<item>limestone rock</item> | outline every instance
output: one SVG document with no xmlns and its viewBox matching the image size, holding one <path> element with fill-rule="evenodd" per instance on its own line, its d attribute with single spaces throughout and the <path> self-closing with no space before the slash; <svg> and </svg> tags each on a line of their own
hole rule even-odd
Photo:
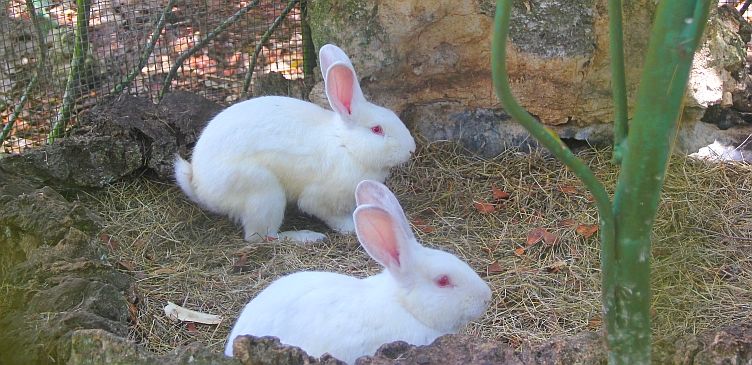
<svg viewBox="0 0 752 365">
<path fill-rule="evenodd" d="M 367 98 L 396 111 L 411 129 L 417 131 L 429 140 L 450 139 L 459 141 L 470 149 L 490 157 L 509 146 L 527 149 L 537 144 L 503 112 L 493 90 L 490 69 L 490 48 L 495 0 L 434 1 L 430 2 L 386 0 L 349 1 L 345 0 L 312 0 L 309 4 L 309 15 L 315 47 L 330 43 L 338 44 L 351 56 Z M 508 58 L 511 86 L 517 98 L 528 111 L 562 137 L 585 141 L 595 145 L 612 143 L 611 123 L 613 115 L 608 29 L 607 0 L 527 0 L 513 2 Z M 679 151 L 690 153 L 719 139 L 730 139 L 729 133 L 719 132 L 700 137 L 692 132 L 708 106 L 717 104 L 744 113 L 752 112 L 752 84 L 745 58 L 745 44 L 752 30 L 733 7 L 726 6 L 712 11 L 702 48 L 697 54 L 691 76 L 682 127 L 677 145 Z M 637 0 L 623 3 L 627 92 L 631 116 L 657 2 L 653 0 Z M 310 98 L 323 106 L 327 106 L 320 85 L 313 89 Z"/>
<path fill-rule="evenodd" d="M 51 185 L 65 188 L 102 187 L 146 169 L 162 179 L 172 180 L 174 155 L 179 152 L 187 154 L 206 123 L 221 110 L 220 106 L 200 96 L 185 92 L 167 94 L 160 105 L 155 105 L 148 99 L 124 95 L 109 103 L 99 104 L 81 116 L 79 124 L 70 136 L 51 144 L 0 160 L 0 170 L 8 174 L 33 176 L 31 180 L 36 186 Z"/>
</svg>

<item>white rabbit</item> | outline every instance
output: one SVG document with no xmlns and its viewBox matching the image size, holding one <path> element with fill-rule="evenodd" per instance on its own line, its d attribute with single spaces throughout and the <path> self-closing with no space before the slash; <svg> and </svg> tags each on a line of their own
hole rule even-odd
<svg viewBox="0 0 752 365">
<path fill-rule="evenodd" d="M 368 254 L 386 268 L 382 273 L 362 279 L 331 272 L 299 272 L 277 279 L 246 305 L 229 335 L 225 350 L 226 356 L 232 356 L 234 339 L 240 335 L 276 336 L 285 344 L 298 346 L 313 356 L 320 356 L 326 352 L 352 365 L 359 356 L 372 355 L 382 344 L 399 340 L 418 345 L 427 345 L 442 335 L 456 332 L 468 323 L 484 313 L 491 298 L 491 290 L 472 268 L 452 254 L 420 245 L 415 238 L 396 198 L 383 184 L 375 181 L 363 181 L 356 188 L 358 206 L 353 213 L 358 238 Z"/>
<path fill-rule="evenodd" d="M 407 128 L 395 113 L 365 100 L 352 64 L 343 51 L 334 45 L 325 45 L 320 50 L 319 56 L 327 96 L 334 113 L 311 103 L 288 97 L 270 96 L 251 99 L 234 105 L 221 112 L 209 122 L 195 145 L 190 163 L 178 156 L 175 161 L 175 175 L 177 183 L 188 197 L 211 211 L 227 215 L 243 226 L 245 239 L 252 242 L 270 238 L 284 238 L 302 242 L 317 241 L 325 238 L 324 234 L 305 230 L 278 233 L 287 203 L 296 202 L 300 210 L 323 220 L 329 227 L 344 233 L 351 233 L 354 228 L 352 213 L 355 207 L 353 193 L 358 182 L 364 179 L 385 180 L 391 168 L 407 161 L 415 149 L 415 143 Z"/>
</svg>

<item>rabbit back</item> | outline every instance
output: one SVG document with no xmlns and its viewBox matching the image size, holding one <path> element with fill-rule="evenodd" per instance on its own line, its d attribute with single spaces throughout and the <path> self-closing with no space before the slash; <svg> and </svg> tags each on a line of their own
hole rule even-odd
<svg viewBox="0 0 752 365">
<path fill-rule="evenodd" d="M 232 356 L 232 348 L 235 337 L 242 335 L 269 336 L 278 337 L 282 343 L 299 347 L 312 356 L 320 356 L 326 353 L 351 364 L 359 357 L 372 354 L 383 344 L 399 340 L 418 345 L 429 344 L 442 333 L 428 327 L 418 321 L 395 301 L 389 288 L 395 282 L 385 273 L 361 279 L 330 272 L 300 272 L 278 279 L 245 306 L 228 339 L 225 349 L 226 356 Z"/>
</svg>

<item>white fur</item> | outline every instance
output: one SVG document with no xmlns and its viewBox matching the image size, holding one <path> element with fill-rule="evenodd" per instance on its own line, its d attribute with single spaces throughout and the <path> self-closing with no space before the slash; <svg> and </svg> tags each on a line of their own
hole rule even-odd
<svg viewBox="0 0 752 365">
<path fill-rule="evenodd" d="M 418 345 L 427 345 L 441 335 L 455 332 L 484 313 L 491 298 L 491 292 L 487 284 L 465 263 L 451 254 L 422 246 L 415 239 L 396 198 L 383 184 L 373 181 L 364 181 L 357 186 L 358 206 L 354 213 L 358 238 L 368 253 L 385 267 L 384 272 L 362 279 L 331 272 L 298 272 L 276 280 L 245 306 L 230 334 L 225 349 L 225 355 L 232 356 L 234 339 L 239 335 L 276 336 L 283 343 L 300 347 L 314 357 L 327 353 L 352 365 L 359 356 L 372 355 L 382 344 L 399 340 Z M 454 285 L 440 288 L 436 279 L 446 274 Z"/>
<path fill-rule="evenodd" d="M 415 148 L 415 142 L 406 127 L 392 111 L 368 102 L 363 96 L 352 64 L 342 50 L 332 45 L 321 47 L 320 56 L 327 93 L 334 112 L 302 100 L 277 96 L 260 97 L 236 104 L 219 113 L 203 131 L 193 151 L 190 163 L 177 156 L 175 166 L 176 181 L 188 197 L 210 210 L 227 215 L 244 226 L 245 240 L 256 241 L 269 237 L 281 237 L 299 241 L 313 241 L 325 238 L 324 234 L 308 231 L 278 233 L 287 203 L 296 203 L 301 210 L 321 219 L 336 231 L 348 233 L 353 231 L 352 213 L 355 206 L 353 193 L 358 182 L 364 179 L 383 181 L 392 167 L 407 161 Z M 375 124 L 382 127 L 384 135 L 375 134 L 371 129 Z"/>
</svg>

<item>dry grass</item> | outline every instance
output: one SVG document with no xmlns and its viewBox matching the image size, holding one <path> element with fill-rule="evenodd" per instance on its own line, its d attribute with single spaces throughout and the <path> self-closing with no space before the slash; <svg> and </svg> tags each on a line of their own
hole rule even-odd
<svg viewBox="0 0 752 365">
<path fill-rule="evenodd" d="M 452 144 L 440 143 L 423 147 L 411 164 L 396 172 L 388 183 L 401 201 L 422 243 L 457 253 L 487 279 L 494 291 L 494 302 L 485 316 L 467 329 L 471 333 L 516 344 L 541 342 L 552 336 L 599 329 L 601 322 L 597 235 L 587 238 L 576 232 L 573 225 L 597 223 L 597 212 L 584 188 L 575 177 L 558 162 L 540 155 L 504 154 L 493 159 L 483 159 L 465 154 Z M 206 214 L 186 199 L 175 186 L 143 180 L 115 185 L 86 199 L 107 220 L 106 234 L 118 243 L 110 258 L 124 270 L 134 272 L 140 295 L 138 318 L 131 335 L 159 354 L 197 340 L 220 352 L 231 325 L 244 304 L 271 281 L 285 273 L 303 270 L 331 270 L 364 277 L 380 269 L 360 248 L 355 238 L 331 233 L 313 219 L 297 217 L 285 223 L 289 227 L 322 229 L 330 235 L 327 243 L 308 246 L 279 243 L 247 245 L 241 238 L 241 230 L 223 217 Z M 654 331 L 658 342 L 678 334 L 694 333 L 738 320 L 752 320 L 752 167 L 743 165 L 714 165 L 676 157 L 670 167 L 655 228 L 654 257 Z M 168 300 L 194 309 L 224 316 L 226 320 L 218 326 L 199 325 L 195 328 L 168 320 L 161 310 Z M 580 153 L 608 187 L 613 187 L 617 169 L 609 163 L 610 151 Z M 560 237 L 556 243 L 525 246 L 528 231 L 539 226 Z M 482 214 L 472 203 L 492 200 L 492 186 L 512 195 L 498 202 L 493 213 Z"/>
</svg>

